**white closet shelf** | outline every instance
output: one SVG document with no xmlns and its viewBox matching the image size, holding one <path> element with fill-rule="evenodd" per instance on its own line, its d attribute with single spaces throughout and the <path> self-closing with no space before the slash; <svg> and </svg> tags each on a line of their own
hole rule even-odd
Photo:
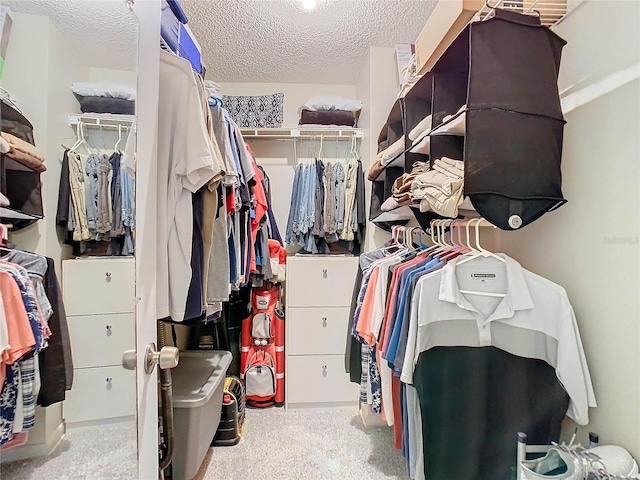
<svg viewBox="0 0 640 480">
<path fill-rule="evenodd" d="M 86 126 L 116 127 L 123 125 L 129 126 L 135 123 L 135 115 L 111 114 L 83 113 L 85 114 L 71 114 L 69 117 L 69 126 L 74 127 L 81 123 Z"/>
<path fill-rule="evenodd" d="M 327 139 L 342 139 L 363 138 L 363 130 L 356 128 L 327 126 L 326 128 L 320 127 L 316 127 L 310 128 L 302 126 L 298 128 L 241 128 L 242 135 L 246 138 L 269 139 L 288 139 L 311 138 L 321 136 Z"/>
<path fill-rule="evenodd" d="M 495 0 L 490 2 L 490 5 L 486 5 L 478 12 L 480 19 L 484 20 L 489 17 L 495 8 L 499 8 L 526 14 L 535 15 L 539 15 L 542 25 L 550 27 L 558 23 L 572 10 L 584 0 L 575 0 L 571 1 L 563 0 Z"/>
</svg>

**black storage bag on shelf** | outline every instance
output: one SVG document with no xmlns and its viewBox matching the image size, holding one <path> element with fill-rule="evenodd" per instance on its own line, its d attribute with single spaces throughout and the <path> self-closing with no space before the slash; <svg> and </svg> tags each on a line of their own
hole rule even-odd
<svg viewBox="0 0 640 480">
<path fill-rule="evenodd" d="M 465 146 L 465 195 L 469 196 L 476 210 L 485 218 L 500 228 L 507 230 L 521 228 L 566 202 L 562 194 L 560 168 L 564 122 L 561 109 L 557 83 L 561 51 L 566 42 L 542 25 L 538 18 L 497 9 L 495 17 L 483 22 L 472 23 L 470 27 L 470 63 Z"/>
<path fill-rule="evenodd" d="M 2 219 L 3 223 L 11 223 L 13 231 L 18 231 L 34 223 L 39 219 L 43 218 L 43 209 L 41 189 L 40 173 L 34 171 L 5 155 L 0 155 L 0 191 L 10 200 L 10 209 L 22 213 L 31 215 L 34 219 L 17 219 L 9 217 Z M 32 125 L 26 117 L 11 105 L 3 100 L 0 104 L 0 129 L 17 137 L 28 143 L 35 145 Z"/>
</svg>

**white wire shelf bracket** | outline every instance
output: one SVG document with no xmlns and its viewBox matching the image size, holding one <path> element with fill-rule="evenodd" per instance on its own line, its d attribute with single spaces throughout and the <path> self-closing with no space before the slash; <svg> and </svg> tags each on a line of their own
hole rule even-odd
<svg viewBox="0 0 640 480">
<path fill-rule="evenodd" d="M 338 140 L 351 140 L 352 138 L 363 139 L 363 129 L 344 127 L 332 127 L 320 128 L 322 127 L 306 128 L 302 127 L 300 128 L 241 128 L 241 132 L 244 138 L 261 139 L 277 139 L 281 140 L 314 139 L 321 137 L 325 139 Z"/>
<path fill-rule="evenodd" d="M 74 127 L 80 124 L 89 127 L 118 128 L 118 126 L 130 126 L 134 125 L 136 119 L 135 115 L 100 114 L 85 113 L 83 114 L 71 114 L 69 117 L 69 126 Z"/>
</svg>

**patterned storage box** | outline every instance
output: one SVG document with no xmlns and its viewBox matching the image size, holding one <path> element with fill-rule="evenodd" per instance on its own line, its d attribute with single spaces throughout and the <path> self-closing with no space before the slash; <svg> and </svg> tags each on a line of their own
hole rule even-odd
<svg viewBox="0 0 640 480">
<path fill-rule="evenodd" d="M 227 109 L 232 119 L 242 128 L 280 128 L 284 122 L 283 113 L 284 93 L 275 93 L 275 94 L 255 96 L 223 96 L 224 105 Z"/>
</svg>

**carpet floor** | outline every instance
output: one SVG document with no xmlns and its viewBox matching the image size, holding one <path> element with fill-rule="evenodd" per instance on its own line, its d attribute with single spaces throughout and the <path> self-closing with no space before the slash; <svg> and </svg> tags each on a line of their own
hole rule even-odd
<svg viewBox="0 0 640 480">
<path fill-rule="evenodd" d="M 384 427 L 364 427 L 357 409 L 303 409 L 286 411 L 280 407 L 262 410 L 248 410 L 242 438 L 237 446 L 210 448 L 195 480 L 351 480 L 407 480 L 405 463 L 400 453 L 393 448 L 392 429 Z M 0 464 L 0 478 L 15 480 L 136 480 L 136 431 L 133 422 L 92 427 L 86 427 L 69 429 L 64 439 L 50 457 Z"/>
<path fill-rule="evenodd" d="M 137 433 L 135 421 L 88 427 L 69 428 L 65 436 L 52 454 L 47 457 L 18 461 L 0 465 L 0 478 L 10 480 L 131 480 L 137 478 Z"/>
<path fill-rule="evenodd" d="M 279 409 L 248 410 L 242 438 L 238 445 L 230 447 L 217 447 L 211 448 L 195 480 L 248 480 L 252 479 L 271 480 L 381 480 L 386 479 L 407 480 L 406 466 L 401 454 L 393 448 L 392 429 L 385 427 L 364 427 L 357 409 L 304 409 L 287 411 Z"/>
</svg>

